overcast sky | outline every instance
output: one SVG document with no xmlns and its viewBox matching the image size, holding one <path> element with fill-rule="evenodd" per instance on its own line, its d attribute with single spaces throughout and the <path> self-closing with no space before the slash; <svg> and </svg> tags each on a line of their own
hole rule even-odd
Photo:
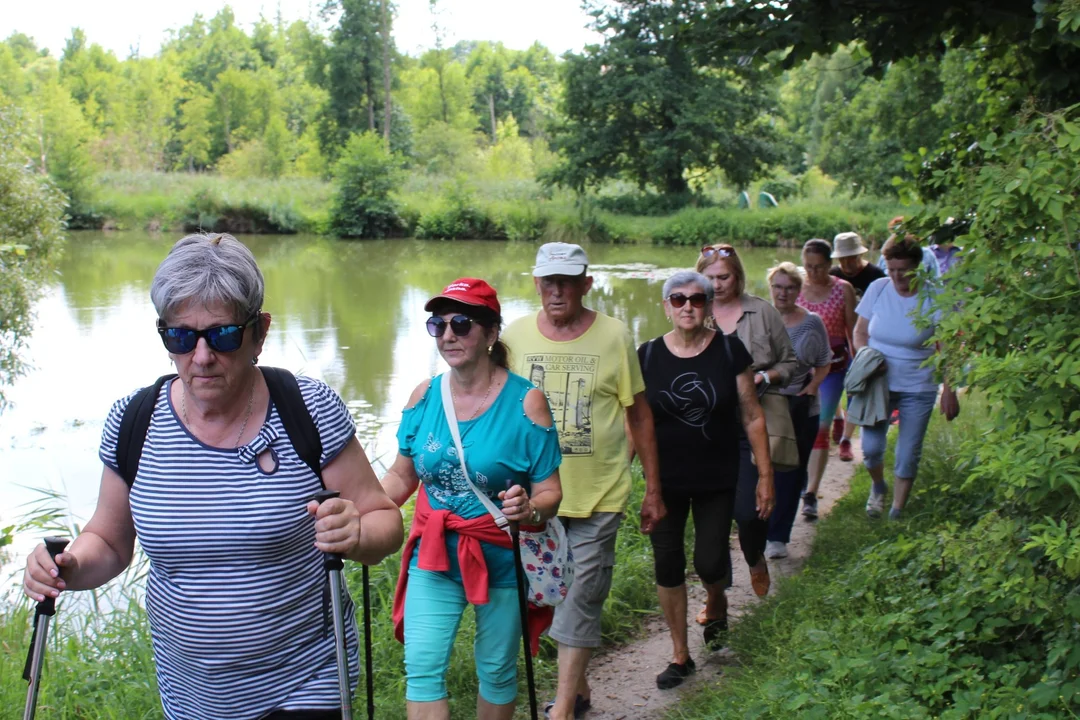
<svg viewBox="0 0 1080 720">
<path fill-rule="evenodd" d="M 144 56 L 156 54 L 167 30 L 187 25 L 197 12 L 211 18 L 226 4 L 219 0 L 40 0 L 0 0 L 0 39 L 16 31 L 26 33 L 58 57 L 73 27 L 82 27 L 89 39 L 125 58 L 134 47 Z M 579 0 L 440 0 L 440 22 L 446 29 L 447 45 L 462 40 L 501 41 L 510 48 L 522 50 L 538 40 L 558 55 L 567 50 L 580 50 L 585 44 L 597 41 L 598 36 L 584 26 L 591 20 L 581 9 Z M 429 0 L 396 0 L 398 12 L 393 29 L 398 50 L 414 55 L 434 44 Z M 263 14 L 272 20 L 279 10 L 285 20 L 308 19 L 317 21 L 322 0 L 232 0 L 231 4 L 239 24 L 246 30 Z"/>
</svg>

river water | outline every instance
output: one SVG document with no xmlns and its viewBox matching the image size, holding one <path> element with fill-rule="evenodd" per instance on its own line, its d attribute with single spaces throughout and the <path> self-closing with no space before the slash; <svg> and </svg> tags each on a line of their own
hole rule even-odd
<svg viewBox="0 0 1080 720">
<path fill-rule="evenodd" d="M 530 274 L 537 244 L 475 241 L 438 242 L 409 240 L 349 242 L 311 236 L 242 236 L 258 260 L 266 280 L 265 310 L 274 318 L 260 362 L 324 380 L 343 397 L 357 421 L 359 435 L 370 457 L 388 463 L 392 460 L 398 412 L 417 383 L 445 368 L 424 326 L 426 300 L 458 276 L 482 277 L 497 287 L 507 323 L 540 307 Z M 11 525 L 47 506 L 60 510 L 60 521 L 79 528 L 93 513 L 102 466 L 96 454 L 103 423 L 112 402 L 173 369 L 154 327 L 156 316 L 148 295 L 154 271 L 178 235 L 73 232 L 55 279 L 36 307 L 36 327 L 25 355 L 33 369 L 6 391 L 12 405 L 0 415 L 0 527 Z M 595 282 L 586 304 L 625 321 L 639 343 L 668 330 L 660 300 L 662 282 L 672 271 L 692 266 L 697 256 L 695 249 L 625 245 L 587 246 Z M 765 296 L 764 270 L 778 260 L 795 258 L 796 252 L 784 249 L 748 249 L 742 252 L 751 292 Z M 41 533 L 28 529 L 17 534 L 6 568 L 0 574 L 0 597 L 15 588 L 13 573 Z"/>
</svg>

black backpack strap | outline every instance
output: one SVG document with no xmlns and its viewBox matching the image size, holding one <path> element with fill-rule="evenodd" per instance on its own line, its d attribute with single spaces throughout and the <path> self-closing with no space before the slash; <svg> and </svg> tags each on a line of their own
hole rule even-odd
<svg viewBox="0 0 1080 720">
<path fill-rule="evenodd" d="M 653 349 L 656 338 L 654 338 L 646 343 L 644 359 L 642 365 L 642 373 L 644 374 L 647 370 Z"/>
<path fill-rule="evenodd" d="M 130 489 L 135 480 L 146 436 L 159 393 L 164 384 L 178 375 L 170 374 L 158 378 L 154 384 L 140 389 L 132 398 L 126 407 L 122 417 L 119 429 L 116 456 L 116 462 L 121 476 Z"/>
<path fill-rule="evenodd" d="M 295 376 L 287 370 L 270 367 L 260 367 L 268 388 L 271 399 L 278 411 L 288 436 L 297 454 L 309 467 L 322 482 L 321 464 L 322 444 L 318 429 L 306 405 Z"/>
</svg>

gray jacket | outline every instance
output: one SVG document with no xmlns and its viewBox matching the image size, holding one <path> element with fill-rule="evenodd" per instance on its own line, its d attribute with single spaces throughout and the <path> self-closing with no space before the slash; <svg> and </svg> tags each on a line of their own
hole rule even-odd
<svg viewBox="0 0 1080 720">
<path fill-rule="evenodd" d="M 889 395 L 886 371 L 886 360 L 884 355 L 875 349 L 865 346 L 858 351 L 846 374 L 844 386 L 850 400 L 847 412 L 847 420 L 861 426 L 871 426 L 888 419 L 888 401 Z"/>
</svg>

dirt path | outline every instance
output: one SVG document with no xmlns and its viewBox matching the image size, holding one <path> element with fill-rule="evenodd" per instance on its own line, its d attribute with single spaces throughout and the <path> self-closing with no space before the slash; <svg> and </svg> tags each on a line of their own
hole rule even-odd
<svg viewBox="0 0 1080 720">
<path fill-rule="evenodd" d="M 661 717 L 666 709 L 678 701 L 682 693 L 700 683 L 712 682 L 734 658 L 730 651 L 708 652 L 703 648 L 701 628 L 693 620 L 704 601 L 704 592 L 699 584 L 691 584 L 689 615 L 689 642 L 691 654 L 697 664 L 697 673 L 677 689 L 661 691 L 656 688 L 655 676 L 664 670 L 671 659 L 671 643 L 666 624 L 659 616 L 648 623 L 645 636 L 637 642 L 612 649 L 596 657 L 590 665 L 590 681 L 592 689 L 592 710 L 585 716 L 590 720 L 641 720 Z M 795 522 L 787 558 L 769 561 L 774 591 L 778 577 L 791 575 L 799 571 L 811 550 L 816 527 L 800 515 Z M 854 470 L 861 462 L 861 455 L 855 442 L 855 462 L 841 463 L 833 452 L 819 491 L 819 513 L 826 515 L 836 500 L 847 492 Z M 732 535 L 733 588 L 728 592 L 730 618 L 735 621 L 756 599 L 751 590 L 748 569 L 738 548 L 737 536 Z"/>
</svg>

